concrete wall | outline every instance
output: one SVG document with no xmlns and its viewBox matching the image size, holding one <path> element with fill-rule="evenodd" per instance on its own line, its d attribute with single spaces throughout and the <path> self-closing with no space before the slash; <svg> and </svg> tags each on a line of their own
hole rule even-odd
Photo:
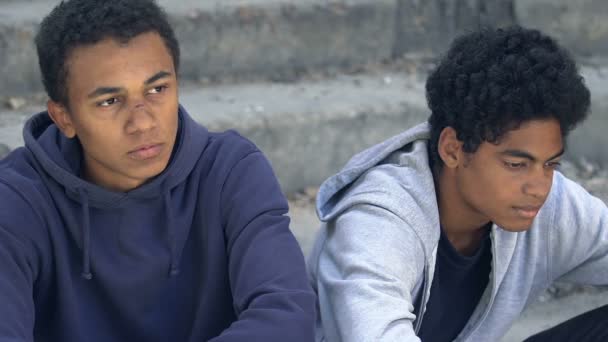
<svg viewBox="0 0 608 342">
<path fill-rule="evenodd" d="M 598 56 L 605 57 L 608 53 L 608 1 L 602 0 L 514 0 L 514 9 L 516 21 L 522 25 L 540 29 L 553 36 L 579 56 Z"/>
</svg>

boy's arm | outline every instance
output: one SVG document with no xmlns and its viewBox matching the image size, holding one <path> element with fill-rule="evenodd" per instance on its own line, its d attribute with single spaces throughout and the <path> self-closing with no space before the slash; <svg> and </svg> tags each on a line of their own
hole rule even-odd
<svg viewBox="0 0 608 342">
<path fill-rule="evenodd" d="M 316 297 L 308 281 L 302 252 L 295 238 L 289 229 L 288 205 L 269 164 L 261 152 L 256 151 L 243 158 L 232 170 L 224 186 L 222 196 L 222 216 L 226 218 L 225 225 L 229 263 L 229 273 L 234 303 L 234 308 L 238 318 L 230 327 L 211 341 L 273 341 L 306 342 L 313 341 Z"/>
<path fill-rule="evenodd" d="M 556 174 L 558 190 L 554 199 L 554 225 L 550 228 L 551 244 L 549 253 L 554 254 L 549 258 L 553 279 L 592 285 L 608 285 L 608 208 L 601 200 L 591 195 L 579 185 L 567 179 L 560 174 Z"/>
<path fill-rule="evenodd" d="M 412 230 L 407 227 L 405 222 L 386 209 L 370 205 L 364 204 L 352 207 L 327 225 L 327 237 L 317 265 L 310 265 L 316 268 L 321 321 L 327 341 L 419 341 L 414 332 L 413 323 L 415 318 L 412 293 L 418 279 L 422 279 L 424 270 L 424 254 L 419 240 Z"/>
<path fill-rule="evenodd" d="M 39 261 L 33 242 L 21 233 L 34 229 L 43 229 L 38 223 L 32 210 L 19 195 L 0 182 L 0 318 L 0 341 L 20 342 L 33 341 L 33 336 L 35 317 L 35 309 L 33 287 L 38 273 Z"/>
<path fill-rule="evenodd" d="M 0 304 L 0 318 L 0 341 L 9 341 L 13 342 L 33 341 L 33 334 L 35 315 L 35 308 L 33 300 L 33 292 L 34 274 L 31 260 L 27 252 L 30 248 L 23 243 L 8 231 L 0 226 Z"/>
</svg>

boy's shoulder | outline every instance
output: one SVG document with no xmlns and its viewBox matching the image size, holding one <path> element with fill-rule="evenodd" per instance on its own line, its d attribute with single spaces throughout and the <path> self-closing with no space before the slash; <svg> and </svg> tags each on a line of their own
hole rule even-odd
<svg viewBox="0 0 608 342">
<path fill-rule="evenodd" d="M 0 162 L 0 228 L 23 241 L 39 241 L 44 240 L 45 233 L 41 234 L 44 230 L 46 220 L 44 207 L 51 201 L 40 176 L 37 171 L 27 160 L 27 150 L 19 147 Z"/>
<path fill-rule="evenodd" d="M 250 153 L 260 151 L 252 141 L 245 137 L 235 130 L 228 130 L 221 132 L 209 132 L 209 146 L 218 149 L 218 152 L 232 152 L 231 155 L 236 154 L 238 156 L 250 154 Z"/>
<path fill-rule="evenodd" d="M 35 208 L 45 203 L 48 199 L 43 196 L 45 187 L 42 175 L 39 173 L 39 169 L 35 167 L 32 161 L 33 157 L 29 151 L 23 147 L 16 149 L 0 161 L 0 206 L 8 211 L 15 213 L 26 209 L 25 206 L 31 211 Z"/>
<path fill-rule="evenodd" d="M 263 160 L 269 164 L 266 158 L 258 147 L 250 140 L 234 130 L 228 130 L 223 132 L 209 132 L 209 137 L 206 145 L 197 163 L 200 170 L 208 170 L 203 172 L 195 171 L 194 174 L 199 174 L 216 183 L 221 184 L 227 179 L 240 164 L 252 156 L 258 160 Z"/>
<path fill-rule="evenodd" d="M 209 138 L 201 156 L 201 161 L 214 166 L 215 167 L 226 168 L 230 168 L 244 158 L 252 153 L 260 151 L 254 143 L 233 129 L 220 132 L 209 132 Z"/>
<path fill-rule="evenodd" d="M 29 151 L 24 147 L 19 147 L 8 154 L 4 159 L 0 160 L 0 183 L 4 183 L 19 190 L 23 189 L 23 187 L 34 185 L 40 181 L 41 177 L 38 170 L 32 163 L 33 157 Z"/>
</svg>

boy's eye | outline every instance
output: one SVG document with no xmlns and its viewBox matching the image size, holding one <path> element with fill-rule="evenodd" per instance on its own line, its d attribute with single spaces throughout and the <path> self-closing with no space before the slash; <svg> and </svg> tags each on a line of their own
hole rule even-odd
<svg viewBox="0 0 608 342">
<path fill-rule="evenodd" d="M 553 162 L 549 162 L 545 165 L 550 168 L 555 169 L 559 168 L 560 165 L 561 167 L 561 163 L 559 161 L 555 161 Z"/>
<path fill-rule="evenodd" d="M 118 99 L 116 98 L 112 98 L 105 100 L 98 103 L 97 105 L 101 107 L 107 107 L 112 105 L 118 102 Z"/>
<path fill-rule="evenodd" d="M 527 165 L 523 162 L 511 162 L 505 161 L 504 163 L 508 168 L 515 169 L 520 169 L 526 166 Z"/>
<path fill-rule="evenodd" d="M 150 94 L 157 94 L 162 92 L 167 89 L 167 86 L 163 85 L 162 86 L 158 86 L 153 88 L 150 90 L 149 91 Z"/>
</svg>

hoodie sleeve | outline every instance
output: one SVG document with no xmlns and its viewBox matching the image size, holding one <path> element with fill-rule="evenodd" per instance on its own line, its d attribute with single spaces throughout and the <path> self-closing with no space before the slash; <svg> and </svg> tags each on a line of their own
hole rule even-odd
<svg viewBox="0 0 608 342">
<path fill-rule="evenodd" d="M 219 336 L 211 340 L 215 342 L 234 341 L 277 341 L 306 342 L 313 341 L 316 297 L 307 279 L 303 255 L 295 238 L 289 229 L 288 206 L 269 163 L 260 151 L 254 151 L 239 161 L 230 173 L 223 188 L 221 203 L 226 233 L 229 264 L 229 274 L 235 309 L 238 319 Z"/>
<path fill-rule="evenodd" d="M 554 208 L 554 218 L 553 228 L 550 233 L 551 237 L 550 255 L 548 260 L 552 274 L 552 280 L 557 279 L 569 282 L 591 285 L 608 285 L 608 208 L 601 200 L 591 195 L 582 187 L 560 175 L 555 185 L 557 191 L 551 204 Z"/>
<path fill-rule="evenodd" d="M 316 276 L 320 306 L 320 315 L 326 340 L 334 342 L 383 341 L 420 341 L 414 332 L 413 323 L 415 318 L 412 294 L 424 271 L 424 253 L 418 238 L 412 229 L 408 229 L 404 221 L 388 210 L 369 204 L 357 204 L 327 223 L 327 237 L 318 259 Z"/>
<path fill-rule="evenodd" d="M 33 341 L 33 334 L 35 315 L 35 308 L 33 296 L 33 288 L 37 272 L 38 264 L 35 250 L 31 241 L 20 233 L 32 228 L 33 220 L 32 210 L 13 191 L 9 190 L 0 183 L 0 309 L 0 341 L 22 342 Z"/>
</svg>

